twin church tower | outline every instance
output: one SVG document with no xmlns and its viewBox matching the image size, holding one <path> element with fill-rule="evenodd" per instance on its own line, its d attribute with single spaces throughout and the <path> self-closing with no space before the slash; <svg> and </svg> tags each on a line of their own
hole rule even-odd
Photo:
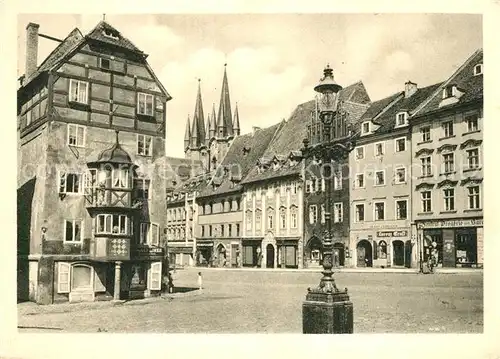
<svg viewBox="0 0 500 359">
<path fill-rule="evenodd" d="M 234 138 L 240 134 L 240 124 L 237 104 L 235 108 L 234 119 L 232 114 L 226 68 L 225 64 L 219 107 L 216 115 L 214 103 L 211 114 L 209 114 L 205 121 L 201 92 L 201 87 L 199 82 L 194 115 L 191 122 L 189 115 L 186 124 L 184 142 L 184 150 L 186 159 L 201 161 L 205 170 L 210 171 L 214 170 L 224 157 Z"/>
</svg>

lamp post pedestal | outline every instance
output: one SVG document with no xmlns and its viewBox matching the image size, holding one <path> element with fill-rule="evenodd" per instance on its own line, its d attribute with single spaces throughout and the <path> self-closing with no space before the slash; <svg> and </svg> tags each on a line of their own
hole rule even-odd
<svg viewBox="0 0 500 359">
<path fill-rule="evenodd" d="M 323 268 L 324 266 L 323 276 L 318 287 L 313 289 L 309 288 L 304 302 L 302 307 L 303 325 L 303 334 L 353 334 L 353 304 L 350 302 L 346 287 L 343 292 L 337 288 L 333 279 L 332 262 L 333 257 L 332 252 L 332 241 L 328 233 L 324 243 Z"/>
</svg>

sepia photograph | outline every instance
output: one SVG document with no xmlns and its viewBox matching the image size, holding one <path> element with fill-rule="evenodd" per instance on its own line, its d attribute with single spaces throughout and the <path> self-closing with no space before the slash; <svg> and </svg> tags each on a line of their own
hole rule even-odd
<svg viewBox="0 0 500 359">
<path fill-rule="evenodd" d="M 484 134 L 483 78 L 494 63 L 483 64 L 483 16 L 479 14 L 444 13 L 364 13 L 98 14 L 25 13 L 17 15 L 17 332 L 25 333 L 346 334 L 484 333 Z"/>
</svg>

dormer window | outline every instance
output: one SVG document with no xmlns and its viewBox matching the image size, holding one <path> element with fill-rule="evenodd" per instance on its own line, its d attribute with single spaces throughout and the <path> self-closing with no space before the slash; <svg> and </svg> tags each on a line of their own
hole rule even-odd
<svg viewBox="0 0 500 359">
<path fill-rule="evenodd" d="M 110 29 L 104 29 L 103 31 L 103 35 L 110 38 L 117 40 L 119 39 L 119 36 L 117 32 Z"/>
<path fill-rule="evenodd" d="M 456 96 L 456 90 L 457 90 L 455 85 L 449 85 L 443 89 L 443 99 L 444 99 Z"/>
<path fill-rule="evenodd" d="M 371 131 L 370 121 L 366 121 L 362 123 L 361 133 L 362 135 L 369 134 Z"/>
<path fill-rule="evenodd" d="M 396 127 L 399 127 L 407 125 L 408 113 L 406 112 L 401 112 L 396 115 Z"/>
<path fill-rule="evenodd" d="M 474 66 L 474 68 L 473 72 L 474 76 L 481 75 L 483 74 L 483 64 L 478 64 Z"/>
</svg>

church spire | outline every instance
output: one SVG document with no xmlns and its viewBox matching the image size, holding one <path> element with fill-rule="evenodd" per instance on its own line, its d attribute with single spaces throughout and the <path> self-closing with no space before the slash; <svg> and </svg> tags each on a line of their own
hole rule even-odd
<svg viewBox="0 0 500 359">
<path fill-rule="evenodd" d="M 240 123 L 238 109 L 238 105 L 236 102 L 234 118 L 233 123 L 233 129 L 235 137 L 240 135 Z"/>
<path fill-rule="evenodd" d="M 185 129 L 184 146 L 185 150 L 187 150 L 190 144 L 191 136 L 191 127 L 189 113 L 188 116 Z"/>
<path fill-rule="evenodd" d="M 210 114 L 208 114 L 206 122 L 205 133 L 205 146 L 208 146 L 210 139 L 210 120 L 211 122 Z"/>
<path fill-rule="evenodd" d="M 224 64 L 224 73 L 218 114 L 217 121 L 217 137 L 233 137 L 232 119 L 231 108 L 227 76 L 226 65 L 228 64 Z"/>
<path fill-rule="evenodd" d="M 204 146 L 205 142 L 205 125 L 202 100 L 201 93 L 201 84 L 200 86 L 201 79 L 198 79 L 198 91 L 197 95 L 192 127 L 191 133 L 192 145 L 195 148 L 199 148 Z"/>
<path fill-rule="evenodd" d="M 211 139 L 215 137 L 216 136 L 217 128 L 216 121 L 215 106 L 215 102 L 213 105 L 212 111 L 212 115 L 210 119 L 209 134 L 209 138 Z"/>
</svg>

